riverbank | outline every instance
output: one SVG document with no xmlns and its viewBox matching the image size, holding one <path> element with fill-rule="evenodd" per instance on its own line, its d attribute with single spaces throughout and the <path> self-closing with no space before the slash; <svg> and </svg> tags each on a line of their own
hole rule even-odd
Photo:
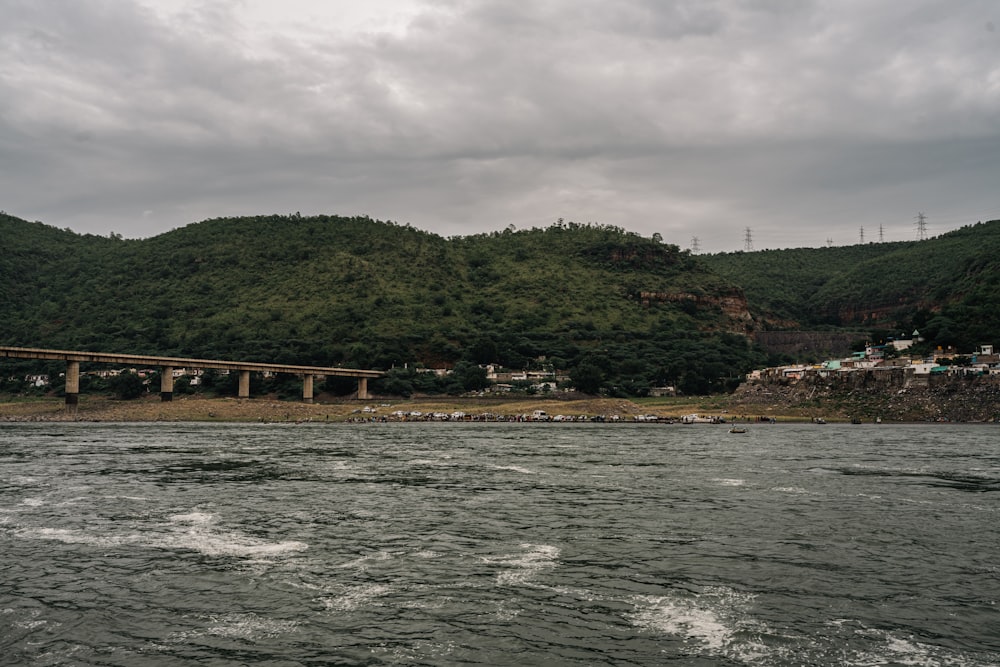
<svg viewBox="0 0 1000 667">
<path fill-rule="evenodd" d="M 364 401 L 321 395 L 314 404 L 268 397 L 247 399 L 175 395 L 173 402 L 162 402 L 157 394 L 125 401 L 97 395 L 82 395 L 76 409 L 67 408 L 61 396 L 22 398 L 0 395 L 0 421 L 215 422 L 343 422 L 357 420 L 401 420 L 399 413 L 411 413 L 406 419 L 425 419 L 427 415 L 460 413 L 508 418 L 543 411 L 549 416 L 561 415 L 571 418 L 603 416 L 629 422 L 650 414 L 666 421 L 694 413 L 737 421 L 765 418 L 784 422 L 823 419 L 829 422 L 865 421 L 902 422 L 994 422 L 1000 418 L 1000 378 L 984 378 L 923 387 L 842 387 L 804 383 L 744 384 L 733 394 L 699 397 L 616 398 L 594 397 L 578 394 L 551 396 L 456 397 L 448 396 L 402 398 L 382 397 Z"/>
<path fill-rule="evenodd" d="M 795 411 L 784 412 L 771 409 L 750 415 L 730 405 L 726 396 L 627 400 L 629 399 L 586 397 L 562 399 L 530 397 L 507 398 L 426 397 L 405 399 L 344 400 L 327 400 L 310 404 L 269 398 L 238 399 L 232 398 L 176 397 L 171 402 L 161 402 L 157 396 L 125 401 L 99 396 L 84 395 L 75 409 L 67 408 L 61 398 L 0 399 L 0 421 L 7 421 L 208 422 L 343 422 L 355 420 L 402 419 L 397 413 L 410 413 L 407 419 L 421 419 L 433 413 L 504 416 L 530 415 L 540 410 L 551 416 L 561 415 L 574 418 L 602 416 L 630 422 L 641 416 L 654 415 L 662 419 L 678 418 L 690 413 L 744 419 L 760 416 L 780 418 L 786 421 L 807 421 L 813 414 L 804 415 Z M 828 415 L 829 419 L 836 420 L 838 415 Z"/>
</svg>

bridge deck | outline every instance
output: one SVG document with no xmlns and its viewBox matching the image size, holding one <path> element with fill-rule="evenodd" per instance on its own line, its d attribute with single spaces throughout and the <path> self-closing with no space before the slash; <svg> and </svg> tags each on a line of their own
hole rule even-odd
<svg viewBox="0 0 1000 667">
<path fill-rule="evenodd" d="M 14 358 L 121 364 L 183 368 L 196 368 L 258 372 L 270 372 L 306 375 L 328 375 L 363 378 L 376 378 L 385 375 L 382 371 L 333 367 L 300 366 L 296 365 L 218 360 L 166 357 L 130 354 L 61 350 L 0 346 L 0 357 Z"/>
</svg>

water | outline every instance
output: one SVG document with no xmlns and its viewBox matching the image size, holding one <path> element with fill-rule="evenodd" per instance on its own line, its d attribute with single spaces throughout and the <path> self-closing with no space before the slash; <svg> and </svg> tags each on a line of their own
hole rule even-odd
<svg viewBox="0 0 1000 667">
<path fill-rule="evenodd" d="M 1000 665 L 1000 432 L 988 425 L 753 425 L 746 435 L 729 434 L 724 426 L 545 424 L 230 425 L 0 424 L 0 665 L 830 665 Z"/>
</svg>

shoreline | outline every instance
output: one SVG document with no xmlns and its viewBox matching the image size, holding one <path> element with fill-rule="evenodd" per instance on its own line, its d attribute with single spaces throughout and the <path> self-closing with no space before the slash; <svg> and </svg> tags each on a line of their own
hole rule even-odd
<svg viewBox="0 0 1000 667">
<path fill-rule="evenodd" d="M 35 422 L 106 422 L 129 423 L 158 422 L 279 423 L 421 422 L 443 420 L 426 418 L 435 413 L 463 412 L 473 421 L 517 421 L 512 418 L 543 410 L 550 417 L 562 414 L 566 422 L 579 423 L 582 417 L 604 416 L 607 423 L 658 422 L 644 417 L 653 414 L 662 422 L 678 421 L 682 416 L 694 413 L 723 419 L 728 423 L 750 424 L 771 419 L 784 423 L 808 423 L 819 416 L 829 423 L 848 423 L 851 416 L 814 406 L 806 410 L 785 406 L 772 406 L 762 411 L 760 406 L 741 405 L 729 396 L 719 396 L 630 400 L 604 397 L 566 398 L 530 397 L 504 398 L 414 397 L 405 399 L 377 398 L 371 400 L 339 399 L 309 403 L 281 400 L 273 397 L 249 398 L 182 396 L 165 403 L 155 396 L 131 400 L 117 400 L 102 396 L 81 396 L 79 404 L 71 409 L 58 397 L 0 399 L 0 423 Z M 420 412 L 420 417 L 398 417 L 393 412 Z M 891 423 L 925 423 L 918 421 L 898 421 Z M 495 418 L 482 419 L 487 413 Z"/>
<path fill-rule="evenodd" d="M 277 400 L 273 398 L 177 397 L 165 403 L 154 397 L 125 401 L 96 396 L 82 396 L 76 408 L 67 407 L 61 398 L 49 398 L 0 401 L 0 422 L 27 421 L 190 422 L 340 422 L 381 420 L 404 421 L 391 415 L 395 411 L 418 412 L 423 414 L 464 412 L 469 415 L 529 415 L 539 409 L 550 415 L 560 414 L 573 417 L 617 414 L 624 420 L 651 413 L 652 408 L 624 399 L 591 398 L 574 400 L 550 399 L 481 399 L 446 397 L 431 397 L 400 399 L 377 398 L 367 401 L 345 399 L 310 403 Z M 412 418 L 407 421 L 424 421 Z"/>
</svg>

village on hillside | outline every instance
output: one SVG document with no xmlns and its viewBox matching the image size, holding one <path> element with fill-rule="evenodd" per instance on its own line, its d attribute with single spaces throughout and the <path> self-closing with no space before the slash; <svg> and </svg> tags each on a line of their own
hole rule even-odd
<svg viewBox="0 0 1000 667">
<path fill-rule="evenodd" d="M 906 386 L 925 384 L 935 375 L 962 376 L 1000 375 L 1000 354 L 995 354 L 993 344 L 981 344 L 978 350 L 964 353 L 954 348 L 938 348 L 930 355 L 909 356 L 904 353 L 920 340 L 919 333 L 915 331 L 913 337 L 903 340 L 891 340 L 881 345 L 867 344 L 864 350 L 855 352 L 850 357 L 825 361 L 819 364 L 807 365 L 796 364 L 755 370 L 749 373 L 746 378 L 749 383 L 791 382 L 811 378 L 843 377 L 862 372 L 876 378 L 881 374 L 892 374 L 897 377 L 902 374 Z"/>
</svg>

